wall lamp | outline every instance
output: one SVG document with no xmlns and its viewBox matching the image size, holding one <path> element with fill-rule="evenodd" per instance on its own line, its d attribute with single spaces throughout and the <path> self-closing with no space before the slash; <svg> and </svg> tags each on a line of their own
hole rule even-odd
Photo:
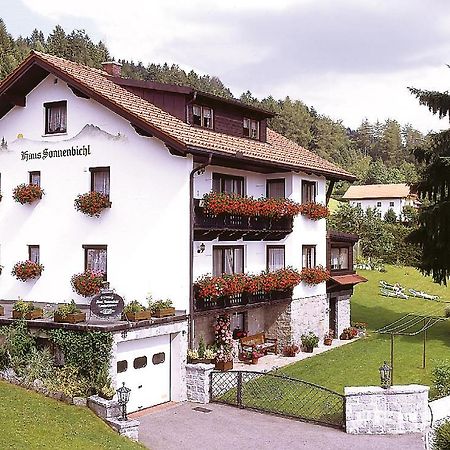
<svg viewBox="0 0 450 450">
<path fill-rule="evenodd" d="M 197 251 L 197 253 L 203 253 L 205 251 L 205 247 L 206 248 L 204 243 L 202 243 L 198 246 Z"/>
</svg>

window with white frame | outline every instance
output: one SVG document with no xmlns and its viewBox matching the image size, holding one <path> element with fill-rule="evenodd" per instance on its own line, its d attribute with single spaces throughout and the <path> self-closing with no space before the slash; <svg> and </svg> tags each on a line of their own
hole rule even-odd
<svg viewBox="0 0 450 450">
<path fill-rule="evenodd" d="M 267 271 L 272 272 L 285 267 L 285 245 L 281 246 L 267 246 Z"/>
<path fill-rule="evenodd" d="M 213 276 L 220 276 L 224 274 L 244 273 L 244 250 L 243 246 L 213 246 Z"/>
<path fill-rule="evenodd" d="M 243 136 L 246 137 L 257 140 L 259 139 L 259 121 L 253 119 L 245 118 L 243 120 Z"/>
<path fill-rule="evenodd" d="M 331 247 L 331 270 L 345 270 L 349 268 L 349 247 L 335 247 L 337 248 Z"/>
<path fill-rule="evenodd" d="M 390 201 L 390 202 L 389 206 L 392 207 L 394 207 L 394 201 Z"/>
<path fill-rule="evenodd" d="M 381 201 L 378 201 L 376 206 L 379 207 L 383 206 L 382 205 Z"/>
<path fill-rule="evenodd" d="M 312 268 L 316 266 L 316 246 L 314 245 L 303 245 L 302 248 L 302 267 L 305 268 Z"/>
<path fill-rule="evenodd" d="M 213 112 L 212 108 L 205 106 L 197 105 L 193 105 L 193 123 L 194 125 L 212 129 L 213 127 Z"/>
</svg>

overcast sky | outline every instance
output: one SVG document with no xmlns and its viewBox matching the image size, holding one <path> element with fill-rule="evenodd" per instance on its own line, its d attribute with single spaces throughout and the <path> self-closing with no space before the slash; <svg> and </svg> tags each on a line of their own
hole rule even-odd
<svg viewBox="0 0 450 450">
<path fill-rule="evenodd" d="M 113 0 L 0 0 L 0 15 L 14 36 L 29 35 L 35 26 L 47 34 L 59 23 L 67 30 L 82 28 L 95 40 L 103 40 L 116 58 L 132 59 L 136 61 L 177 63 L 183 68 L 218 76 L 238 96 L 247 89 L 258 97 L 272 95 L 277 98 L 288 96 L 303 101 L 322 113 L 343 121 L 345 125 L 356 128 L 365 117 L 372 121 L 393 118 L 424 131 L 448 128 L 448 121 L 435 118 L 408 93 L 407 86 L 446 91 L 450 83 L 450 33 L 450 2 L 446 0 L 152 0 L 130 0 L 118 3 Z"/>
</svg>

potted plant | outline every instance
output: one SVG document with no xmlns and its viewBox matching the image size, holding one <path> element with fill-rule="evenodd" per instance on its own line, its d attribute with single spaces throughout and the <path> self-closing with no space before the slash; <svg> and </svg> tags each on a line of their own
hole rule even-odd
<svg viewBox="0 0 450 450">
<path fill-rule="evenodd" d="M 107 208 L 111 208 L 111 203 L 108 196 L 102 193 L 96 192 L 88 192 L 90 193 L 82 194 L 78 195 L 74 202 L 75 209 L 91 217 L 99 217 L 102 211 Z"/>
<path fill-rule="evenodd" d="M 35 306 L 32 301 L 28 302 L 20 299 L 14 303 L 12 311 L 12 319 L 24 319 L 29 320 L 38 319 L 43 317 L 43 309 Z"/>
<path fill-rule="evenodd" d="M 30 204 L 37 200 L 41 199 L 44 193 L 40 186 L 33 184 L 21 184 L 13 190 L 13 197 L 15 201 L 21 204 Z"/>
<path fill-rule="evenodd" d="M 106 368 L 102 368 L 98 373 L 95 382 L 95 390 L 98 396 L 104 399 L 108 400 L 112 400 L 116 392 L 112 384 L 112 382 L 108 372 Z"/>
<path fill-rule="evenodd" d="M 366 331 L 368 324 L 364 322 L 356 322 L 354 325 L 354 327 L 357 331 L 357 336 L 359 337 L 363 337 L 366 335 Z M 450 314 L 450 309 L 449 312 Z"/>
<path fill-rule="evenodd" d="M 293 344 L 288 344 L 283 347 L 283 356 L 290 357 L 295 357 L 299 350 L 299 348 L 297 345 Z"/>
<path fill-rule="evenodd" d="M 123 311 L 123 315 L 126 320 L 130 321 L 134 321 L 147 320 L 151 318 L 151 310 L 147 309 L 140 303 L 136 299 L 126 305 Z"/>
<path fill-rule="evenodd" d="M 86 321 L 86 313 L 81 311 L 81 309 L 77 307 L 74 300 L 71 300 L 71 302 L 67 304 L 62 304 L 58 305 L 57 309 L 54 313 L 54 322 L 63 323 L 70 323 L 74 324 Z"/>
<path fill-rule="evenodd" d="M 248 352 L 246 352 L 245 359 L 245 360 L 254 365 L 259 363 L 258 362 L 260 357 L 264 356 L 264 354 L 259 352 L 255 350 Z"/>
<path fill-rule="evenodd" d="M 231 370 L 233 367 L 233 359 L 232 334 L 230 328 L 230 318 L 226 315 L 220 315 L 217 319 L 214 327 L 215 337 L 215 342 L 217 350 L 215 358 L 215 368 L 222 371 Z"/>
<path fill-rule="evenodd" d="M 319 337 L 311 331 L 307 333 L 302 335 L 301 336 L 301 340 L 303 349 L 305 352 L 312 353 L 315 347 L 318 347 Z"/>
<path fill-rule="evenodd" d="M 331 347 L 334 336 L 334 331 L 331 329 L 330 328 L 326 334 L 325 333 L 324 341 L 324 345 L 329 346 Z"/>
<path fill-rule="evenodd" d="M 27 260 L 25 261 L 17 262 L 12 269 L 11 274 L 21 281 L 26 282 L 27 280 L 34 279 L 40 276 L 44 269 L 44 265 L 31 261 Z"/>
<path fill-rule="evenodd" d="M 71 281 L 72 289 L 78 294 L 85 297 L 90 297 L 98 294 L 102 288 L 103 282 L 103 273 L 94 271 L 88 270 L 83 273 L 76 274 L 72 276 Z"/>
<path fill-rule="evenodd" d="M 345 328 L 339 336 L 340 340 L 348 340 L 352 339 L 351 331 L 350 328 Z"/>
<path fill-rule="evenodd" d="M 148 299 L 148 307 L 150 310 L 153 317 L 157 317 L 159 318 L 171 316 L 175 315 L 175 308 L 173 307 L 173 303 L 170 299 L 153 301 L 150 295 Z"/>
<path fill-rule="evenodd" d="M 199 363 L 210 364 L 214 362 L 215 352 L 213 348 L 209 346 L 206 346 L 202 335 L 199 342 L 199 345 L 197 349 L 189 349 L 187 354 L 189 363 L 195 364 Z"/>
</svg>

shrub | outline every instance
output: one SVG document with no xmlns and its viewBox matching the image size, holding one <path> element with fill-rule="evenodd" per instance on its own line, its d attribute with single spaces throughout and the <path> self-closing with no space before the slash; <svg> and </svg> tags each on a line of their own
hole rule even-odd
<svg viewBox="0 0 450 450">
<path fill-rule="evenodd" d="M 301 335 L 301 338 L 302 346 L 306 348 L 313 348 L 318 347 L 319 337 L 311 331 L 309 332 Z"/>
<path fill-rule="evenodd" d="M 11 273 L 17 279 L 25 282 L 25 281 L 39 277 L 44 269 L 44 266 L 41 264 L 27 260 L 28 261 L 17 262 L 14 266 Z"/>
<path fill-rule="evenodd" d="M 89 271 L 89 270 L 82 273 L 73 275 L 71 279 L 71 284 L 74 291 L 80 295 L 86 297 L 90 297 L 95 295 L 99 293 L 103 283 L 103 275 L 101 272 Z"/>
<path fill-rule="evenodd" d="M 30 353 L 28 357 L 28 362 L 26 366 L 23 371 L 24 379 L 26 383 L 31 384 L 37 379 L 43 381 L 46 379 L 51 378 L 53 373 L 54 367 L 54 360 L 52 355 L 49 349 L 47 348 L 40 350 L 35 349 L 37 348 L 32 348 Z"/>
<path fill-rule="evenodd" d="M 68 397 L 83 396 L 91 395 L 92 390 L 90 387 L 90 383 L 85 376 L 81 375 L 77 368 L 70 366 L 64 366 L 64 367 L 55 369 L 53 373 L 52 377 L 43 380 L 45 388 L 53 392 L 61 392 Z"/>
<path fill-rule="evenodd" d="M 98 373 L 95 385 L 95 390 L 98 395 L 102 398 L 109 400 L 113 398 L 116 392 L 114 388 L 108 371 L 106 367 L 103 367 Z"/>
<path fill-rule="evenodd" d="M 32 184 L 21 184 L 13 190 L 13 197 L 15 201 L 21 204 L 30 204 L 36 200 L 41 199 L 44 193 L 40 186 Z"/>
<path fill-rule="evenodd" d="M 433 386 L 437 393 L 438 397 L 442 397 L 450 395 L 450 361 L 443 361 L 432 369 L 432 376 Z"/>
<path fill-rule="evenodd" d="M 438 450 L 450 450 L 450 421 L 447 420 L 438 427 L 436 428 L 433 439 L 433 449 Z"/>
<path fill-rule="evenodd" d="M 90 193 L 82 194 L 78 195 L 74 202 L 75 209 L 91 217 L 99 217 L 103 209 L 111 207 L 111 202 L 109 201 L 109 197 L 104 194 L 97 192 L 88 192 Z"/>
</svg>

